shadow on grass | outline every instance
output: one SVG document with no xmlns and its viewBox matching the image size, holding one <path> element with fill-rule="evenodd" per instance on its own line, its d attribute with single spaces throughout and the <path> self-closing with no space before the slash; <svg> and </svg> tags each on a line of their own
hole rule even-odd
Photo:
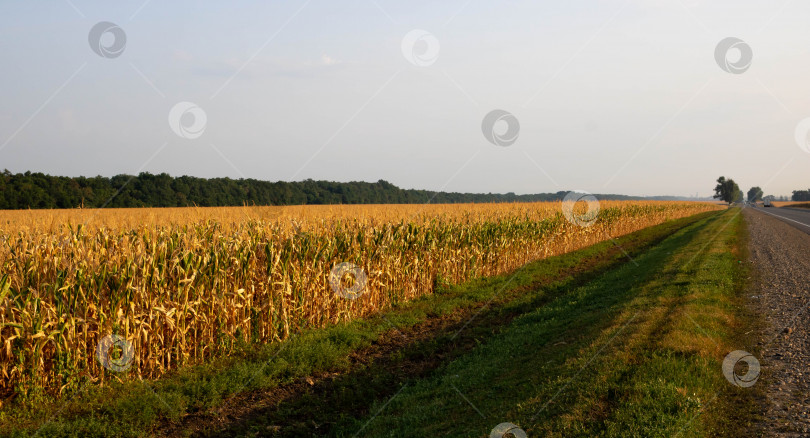
<svg viewBox="0 0 810 438">
<path fill-rule="evenodd" d="M 677 329 L 682 331 L 675 316 L 685 303 L 678 279 L 698 288 L 717 279 L 719 292 L 728 300 L 734 299 L 733 277 L 738 265 L 732 254 L 700 253 L 727 217 L 727 212 L 687 226 L 636 259 L 638 266 L 623 264 L 574 290 L 558 291 L 555 299 L 514 319 L 504 331 L 487 339 L 481 346 L 421 380 L 414 381 L 392 400 L 380 397 L 368 411 L 374 413 L 385 407 L 378 417 L 366 417 L 353 423 L 346 418 L 345 427 L 321 431 L 330 436 L 349 436 L 364 427 L 362 436 L 485 436 L 494 425 L 507 421 L 523 426 L 531 436 L 671 436 L 685 429 L 725 384 L 714 354 L 690 350 L 690 345 L 662 349 L 659 343 Z M 702 268 L 718 259 L 719 270 Z M 300 429 L 298 435 L 312 436 L 314 431 Z M 685 268 L 696 255 L 695 270 Z M 734 231 L 720 238 L 722 246 Z M 719 309 L 707 306 L 706 312 Z M 663 298 L 665 306 L 657 306 Z"/>
</svg>

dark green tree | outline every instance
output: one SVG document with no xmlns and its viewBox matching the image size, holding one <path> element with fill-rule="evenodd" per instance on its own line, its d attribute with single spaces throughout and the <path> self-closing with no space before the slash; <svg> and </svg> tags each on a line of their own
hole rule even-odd
<svg viewBox="0 0 810 438">
<path fill-rule="evenodd" d="M 762 200 L 763 192 L 761 188 L 757 186 L 755 186 L 748 190 L 747 195 L 747 200 L 750 202 L 755 202 L 761 200 Z"/>
<path fill-rule="evenodd" d="M 794 201 L 810 201 L 810 189 L 806 190 L 796 190 L 792 192 L 792 195 L 791 200 Z"/>
<path fill-rule="evenodd" d="M 717 179 L 717 184 L 714 190 L 715 194 L 713 197 L 730 204 L 738 200 L 742 200 L 742 193 L 737 184 L 733 179 L 726 179 L 723 175 Z"/>
</svg>

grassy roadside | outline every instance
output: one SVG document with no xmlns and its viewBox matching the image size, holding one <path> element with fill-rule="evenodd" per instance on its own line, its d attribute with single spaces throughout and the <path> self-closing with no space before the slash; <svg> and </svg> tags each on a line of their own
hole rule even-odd
<svg viewBox="0 0 810 438">
<path fill-rule="evenodd" d="M 437 294 L 399 307 L 383 315 L 319 330 L 304 331 L 281 345 L 245 346 L 242 356 L 189 368 L 156 382 L 122 382 L 107 388 L 90 388 L 85 392 L 71 395 L 62 405 L 44 405 L 32 410 L 9 410 L 1 413 L 2 433 L 19 436 L 143 436 L 155 431 L 156 426 L 176 423 L 190 414 L 205 413 L 221 406 L 234 395 L 268 390 L 296 382 L 319 373 L 343 373 L 355 370 L 351 356 L 365 349 L 394 332 L 409 335 L 411 329 L 431 320 L 450 317 L 463 321 L 480 309 L 490 309 L 488 318 L 512 318 L 537 307 L 538 302 L 554 299 L 550 291 L 564 292 L 593 278 L 612 267 L 627 264 L 626 255 L 612 242 L 606 242 L 576 252 L 533 263 L 520 270 L 517 274 L 477 280 L 451 289 L 441 288 Z M 718 214 L 708 213 L 663 224 L 618 239 L 618 244 L 631 255 L 643 253 L 647 248 L 684 227 Z M 464 329 L 473 333 L 473 345 L 491 334 L 490 327 L 473 324 Z M 422 343 L 411 350 L 418 355 L 431 351 Z M 425 345 L 436 345 L 432 340 Z M 345 424 L 353 424 L 350 418 Z"/>
<path fill-rule="evenodd" d="M 531 312 L 516 318 L 506 330 L 490 339 L 473 352 L 457 359 L 428 378 L 410 384 L 393 398 L 379 399 L 369 411 L 375 412 L 334 436 L 350 436 L 362 428 L 361 436 L 487 436 L 496 425 L 507 421 L 522 427 L 531 436 L 696 436 L 739 435 L 755 412 L 754 390 L 733 387 L 723 376 L 720 365 L 726 354 L 744 344 L 737 331 L 747 317 L 739 301 L 746 275 L 743 254 L 745 244 L 742 217 L 733 209 L 721 214 L 707 217 L 681 230 L 635 259 L 637 264 L 625 264 Z"/>
</svg>

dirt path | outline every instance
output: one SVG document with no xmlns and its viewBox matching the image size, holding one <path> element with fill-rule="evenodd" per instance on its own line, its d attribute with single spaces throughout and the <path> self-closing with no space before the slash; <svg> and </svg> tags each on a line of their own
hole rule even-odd
<svg viewBox="0 0 810 438">
<path fill-rule="evenodd" d="M 806 308 L 810 302 L 810 236 L 780 220 L 751 208 L 743 210 L 750 235 L 750 258 L 757 270 L 758 277 L 749 298 L 754 309 L 763 315 L 767 325 L 760 337 L 762 373 L 762 381 L 766 398 L 762 420 L 757 426 L 757 435 L 780 437 L 808 436 L 810 432 L 810 383 L 807 378 L 810 371 L 810 334 L 806 331 L 810 325 L 810 311 Z"/>
</svg>

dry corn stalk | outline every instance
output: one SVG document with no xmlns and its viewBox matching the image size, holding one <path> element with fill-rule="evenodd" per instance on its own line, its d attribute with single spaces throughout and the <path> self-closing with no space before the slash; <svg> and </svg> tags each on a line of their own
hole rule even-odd
<svg viewBox="0 0 810 438">
<path fill-rule="evenodd" d="M 669 220 L 719 208 L 706 203 L 602 201 L 598 220 L 590 227 L 578 227 L 562 217 L 560 203 L 394 206 L 246 207 L 199 209 L 157 209 L 86 211 L 0 211 L 0 259 L 0 397 L 37 389 L 57 392 L 86 377 L 102 381 L 110 376 L 97 359 L 99 342 L 112 334 L 128 341 L 133 355 L 128 371 L 143 378 L 157 378 L 169 370 L 216 356 L 228 355 L 242 343 L 279 341 L 300 328 L 319 327 L 362 316 L 432 292 L 437 277 L 453 283 L 508 272 L 528 262 L 574 250 Z M 331 270 L 343 262 L 363 269 L 364 285 L 358 299 L 346 299 L 328 285 Z"/>
</svg>

